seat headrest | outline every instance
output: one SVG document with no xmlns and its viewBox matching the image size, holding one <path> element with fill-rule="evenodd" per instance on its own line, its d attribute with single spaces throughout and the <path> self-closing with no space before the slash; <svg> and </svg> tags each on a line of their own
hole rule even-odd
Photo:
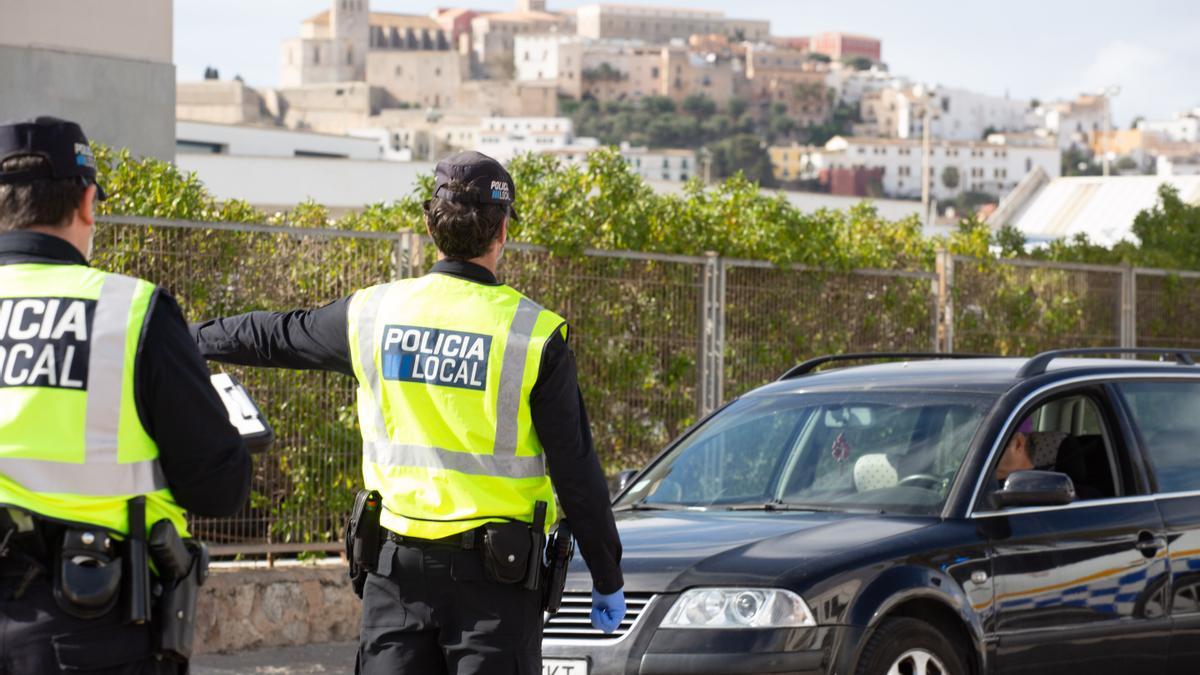
<svg viewBox="0 0 1200 675">
<path fill-rule="evenodd" d="M 854 483 L 858 492 L 862 492 L 896 486 L 899 478 L 897 470 L 891 463 L 886 454 L 876 453 L 861 456 L 855 463 L 853 473 Z"/>
<path fill-rule="evenodd" d="M 1031 461 L 1035 468 L 1053 467 L 1057 462 L 1061 446 L 1069 434 L 1063 432 L 1049 431 L 1036 431 L 1028 433 L 1028 451 Z"/>
</svg>

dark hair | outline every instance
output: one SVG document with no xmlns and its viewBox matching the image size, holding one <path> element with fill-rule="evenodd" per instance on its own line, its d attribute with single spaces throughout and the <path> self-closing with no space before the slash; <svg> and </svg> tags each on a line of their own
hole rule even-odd
<svg viewBox="0 0 1200 675">
<path fill-rule="evenodd" d="M 491 204 L 459 203 L 436 197 L 425 203 L 426 221 L 437 248 L 449 259 L 466 260 L 477 258 L 487 253 L 500 234 L 502 224 L 510 212 L 507 205 Z M 464 183 L 452 181 L 444 187 L 451 192 L 466 192 L 471 188 Z"/>
<path fill-rule="evenodd" d="M 40 178 L 26 183 L 0 184 L 0 231 L 18 230 L 36 225 L 60 226 L 68 224 L 72 213 L 79 207 L 87 187 L 82 181 L 71 178 L 66 179 Z M 7 159 L 0 166 L 0 170 L 14 172 L 44 167 L 48 160 L 38 155 L 22 155 Z"/>
</svg>

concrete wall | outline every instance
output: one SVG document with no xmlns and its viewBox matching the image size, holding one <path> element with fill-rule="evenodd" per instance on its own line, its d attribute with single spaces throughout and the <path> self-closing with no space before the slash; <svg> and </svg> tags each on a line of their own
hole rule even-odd
<svg viewBox="0 0 1200 675">
<path fill-rule="evenodd" d="M 26 119 L 39 115 L 53 115 L 79 122 L 90 139 L 116 147 L 128 147 L 134 154 L 170 160 L 174 157 L 175 87 L 175 68 L 168 59 L 163 62 L 114 57 L 37 47 L 22 47 L 0 44 L 0 120 Z M 6 4 L 0 25 L 6 31 L 11 12 Z"/>
<path fill-rule="evenodd" d="M 278 566 L 270 569 L 237 564 L 215 565 L 208 581 L 200 590 L 197 605 L 195 648 L 197 654 L 353 640 L 358 637 L 362 605 L 351 589 L 345 565 L 329 564 Z"/>
<path fill-rule="evenodd" d="M 378 160 L 382 158 L 382 145 L 377 141 L 371 139 L 293 131 L 285 129 L 256 126 L 246 126 L 184 121 L 179 121 L 176 125 L 177 142 L 186 146 L 179 148 L 179 153 L 211 153 L 215 151 L 221 154 L 262 157 L 288 157 L 321 156 L 362 160 Z"/>
<path fill-rule="evenodd" d="M 106 0 L 102 2 L 73 0 L 4 0 L 0 8 L 0 45 L 44 47 L 166 64 L 172 64 L 173 34 L 173 6 L 171 0 Z"/>
</svg>

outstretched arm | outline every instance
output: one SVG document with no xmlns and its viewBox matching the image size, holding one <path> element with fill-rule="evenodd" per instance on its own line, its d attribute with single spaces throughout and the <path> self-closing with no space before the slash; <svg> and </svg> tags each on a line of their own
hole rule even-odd
<svg viewBox="0 0 1200 675">
<path fill-rule="evenodd" d="M 228 364 L 337 372 L 354 377 L 348 337 L 347 314 L 350 296 L 316 309 L 284 312 L 255 312 L 190 324 L 191 334 L 202 355 L 208 359 Z"/>
</svg>

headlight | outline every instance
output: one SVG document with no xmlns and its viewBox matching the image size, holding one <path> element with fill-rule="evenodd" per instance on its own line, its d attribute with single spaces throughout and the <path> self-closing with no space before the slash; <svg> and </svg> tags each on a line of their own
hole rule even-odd
<svg viewBox="0 0 1200 675">
<path fill-rule="evenodd" d="M 780 589 L 732 588 L 702 588 L 685 591 L 676 601 L 664 620 L 662 628 L 770 628 L 815 626 L 816 622 L 809 608 L 800 596 L 790 591 Z"/>
</svg>

